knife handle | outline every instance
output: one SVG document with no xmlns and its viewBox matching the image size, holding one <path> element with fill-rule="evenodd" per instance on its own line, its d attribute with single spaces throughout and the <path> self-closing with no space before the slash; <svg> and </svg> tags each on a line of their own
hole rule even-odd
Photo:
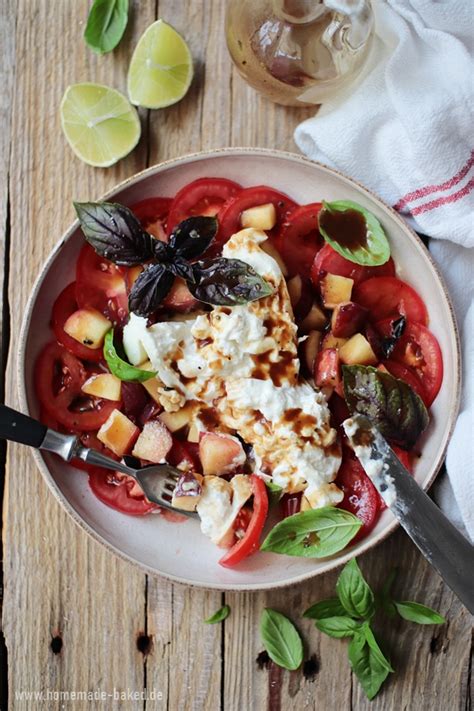
<svg viewBox="0 0 474 711">
<path fill-rule="evenodd" d="M 39 448 L 43 442 L 47 431 L 47 427 L 36 420 L 5 405 L 0 405 L 0 439 L 16 442 L 34 447 Z"/>
</svg>

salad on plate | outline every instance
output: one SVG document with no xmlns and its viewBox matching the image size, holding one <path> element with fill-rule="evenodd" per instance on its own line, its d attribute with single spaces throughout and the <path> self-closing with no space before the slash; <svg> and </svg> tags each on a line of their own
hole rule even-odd
<svg viewBox="0 0 474 711">
<path fill-rule="evenodd" d="M 290 197 L 266 186 L 246 187 L 224 178 L 200 178 L 182 188 L 174 198 L 150 197 L 130 207 L 108 202 L 75 204 L 85 241 L 76 262 L 76 279 L 59 294 L 51 313 L 52 339 L 40 353 L 34 372 L 42 422 L 59 430 L 78 433 L 84 443 L 117 459 L 132 457 L 139 466 L 165 462 L 179 470 L 179 482 L 169 498 L 176 515 L 149 502 L 133 478 L 78 463 L 87 470 L 91 491 L 105 504 L 128 515 L 160 514 L 177 526 L 183 510 L 198 512 L 202 534 L 224 549 L 221 565 L 234 566 L 259 549 L 314 558 L 331 555 L 365 536 L 375 525 L 385 505 L 349 446 L 342 424 L 355 411 L 367 415 L 381 430 L 406 468 L 412 470 L 418 453 L 417 440 L 429 423 L 429 408 L 441 387 L 443 368 L 440 348 L 428 325 L 428 309 L 414 288 L 399 278 L 387 236 L 377 218 L 360 204 L 345 200 L 297 205 Z"/>
</svg>

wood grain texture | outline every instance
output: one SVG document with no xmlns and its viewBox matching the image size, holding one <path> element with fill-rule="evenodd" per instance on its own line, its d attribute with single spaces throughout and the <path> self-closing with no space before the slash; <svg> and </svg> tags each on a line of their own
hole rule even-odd
<svg viewBox="0 0 474 711">
<path fill-rule="evenodd" d="M 29 452 L 13 446 L 8 451 L 8 483 L 5 495 L 5 596 L 3 625 L 9 653 L 9 705 L 11 709 L 116 708 L 184 710 L 311 709 L 439 710 L 468 709 L 470 630 L 468 615 L 400 531 L 361 560 L 362 569 L 374 586 L 381 583 L 393 564 L 401 567 L 398 589 L 404 598 L 418 599 L 439 609 L 449 620 L 444 627 L 421 627 L 404 623 L 380 629 L 398 671 L 373 703 L 366 701 L 346 662 L 345 642 L 324 637 L 300 614 L 310 603 L 333 594 L 336 572 L 296 587 L 263 594 L 226 594 L 232 613 L 223 625 L 205 626 L 202 621 L 224 602 L 220 593 L 189 589 L 145 575 L 114 557 L 76 528 L 51 496 L 37 471 Z M 14 365 L 19 323 L 32 284 L 47 253 L 73 218 L 71 199 L 95 198 L 123 178 L 164 159 L 200 149 L 232 145 L 253 145 L 295 150 L 292 135 L 295 124 L 313 113 L 311 109 L 289 109 L 268 104 L 245 85 L 229 61 L 223 35 L 223 0 L 193 0 L 187 3 L 137 0 L 132 4 L 132 19 L 120 48 L 110 55 L 98 58 L 86 48 L 81 38 L 89 3 L 84 0 L 60 0 L 52 13 L 50 0 L 21 0 L 15 4 L 18 20 L 14 35 L 5 3 L 1 4 L 3 34 L 16 43 L 11 155 L 8 162 L 8 136 L 0 135 L 0 171 L 8 172 L 11 197 L 11 258 L 9 283 L 12 335 L 7 380 L 8 402 L 16 403 Z M 79 81 L 102 81 L 125 91 L 127 63 L 138 36 L 158 15 L 174 25 L 188 39 L 197 68 L 191 90 L 181 103 L 164 111 L 142 112 L 143 137 L 137 150 L 113 169 L 98 171 L 81 164 L 66 146 L 59 127 L 58 106 L 66 85 Z M 266 605 L 291 615 L 306 639 L 305 669 L 291 673 L 263 664 L 258 618 Z M 27 691 L 154 691 L 157 699 L 66 704 L 58 700 L 22 701 L 14 695 Z M 4 227 L 2 208 L 5 191 L 3 179 L 0 186 L 0 229 Z M 23 495 L 28 481 L 30 495 L 27 501 Z"/>
</svg>

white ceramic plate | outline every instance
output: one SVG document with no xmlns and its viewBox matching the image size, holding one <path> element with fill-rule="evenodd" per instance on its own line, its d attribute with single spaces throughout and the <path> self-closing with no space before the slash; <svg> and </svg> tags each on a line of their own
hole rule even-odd
<svg viewBox="0 0 474 711">
<path fill-rule="evenodd" d="M 431 423 L 420 444 L 422 455 L 415 472 L 416 479 L 425 488 L 431 484 L 440 468 L 457 413 L 460 387 L 460 369 L 458 337 L 452 309 L 444 284 L 425 247 L 397 214 L 362 186 L 328 168 L 293 154 L 261 149 L 248 148 L 218 150 L 175 159 L 151 168 L 124 182 L 104 197 L 127 205 L 152 196 L 173 196 L 182 186 L 199 177 L 225 177 L 247 186 L 265 184 L 284 192 L 301 204 L 317 201 L 345 199 L 355 200 L 373 212 L 382 223 L 389 237 L 399 276 L 414 286 L 429 307 L 430 328 L 439 340 L 444 360 L 444 378 L 441 390 L 431 410 Z M 233 570 L 225 569 L 217 564 L 222 552 L 201 534 L 196 520 L 174 525 L 157 515 L 139 518 L 123 515 L 103 505 L 89 490 L 86 475 L 50 455 L 34 452 L 36 461 L 51 490 L 74 520 L 93 537 L 118 555 L 145 570 L 186 584 L 224 590 L 260 590 L 296 583 L 327 571 L 374 546 L 394 530 L 396 523 L 390 511 L 384 511 L 373 531 L 362 541 L 339 555 L 323 560 L 295 558 L 273 554 L 257 554 Z M 33 385 L 33 366 L 40 350 L 53 336 L 48 326 L 52 305 L 60 291 L 73 280 L 76 257 L 84 241 L 76 221 L 66 233 L 49 257 L 36 283 L 28 305 L 24 321 L 18 362 L 21 407 L 37 418 L 39 411 Z M 90 195 L 92 201 L 100 196 Z"/>
</svg>

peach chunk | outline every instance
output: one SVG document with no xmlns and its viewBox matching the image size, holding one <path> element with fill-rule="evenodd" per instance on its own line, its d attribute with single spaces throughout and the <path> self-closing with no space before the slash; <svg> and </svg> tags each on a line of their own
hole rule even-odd
<svg viewBox="0 0 474 711">
<path fill-rule="evenodd" d="M 362 334 L 357 333 L 344 344 L 339 350 L 339 355 L 342 363 L 348 365 L 373 365 L 377 364 L 378 360 L 366 338 Z"/>
<path fill-rule="evenodd" d="M 99 430 L 97 434 L 98 439 L 118 456 L 123 456 L 128 452 L 139 434 L 139 428 L 121 412 L 117 409 L 114 409 L 109 417 Z"/>
<path fill-rule="evenodd" d="M 204 475 L 222 475 L 233 471 L 238 467 L 244 464 L 246 456 L 240 441 L 236 437 L 216 433 L 206 432 L 201 435 L 199 446 L 199 453 Z"/>
<path fill-rule="evenodd" d="M 318 331 L 314 330 L 309 332 L 307 339 L 302 343 L 304 356 L 304 361 L 309 372 L 313 374 L 314 365 L 318 351 L 320 346 L 322 334 Z"/>
<path fill-rule="evenodd" d="M 135 444 L 132 454 L 136 457 L 150 462 L 157 463 L 161 462 L 166 456 L 171 449 L 173 441 L 170 433 L 165 425 L 159 419 L 147 421 Z"/>
<path fill-rule="evenodd" d="M 198 473 L 190 470 L 182 473 L 178 481 L 172 496 L 172 505 L 177 508 L 189 511 L 194 511 L 200 499 L 202 491 L 202 483 L 203 477 Z"/>
<path fill-rule="evenodd" d="M 106 373 L 101 374 L 93 375 L 82 385 L 82 391 L 87 394 L 100 398 L 115 401 L 119 401 L 121 396 L 121 380 L 112 374 Z"/>
<path fill-rule="evenodd" d="M 326 325 L 328 320 L 325 313 L 317 303 L 313 303 L 310 310 L 299 325 L 299 328 L 302 333 L 306 333 L 313 330 L 322 330 Z"/>
<path fill-rule="evenodd" d="M 335 389 L 337 393 L 343 396 L 340 363 L 339 355 L 337 349 L 329 348 L 319 352 L 314 365 L 314 379 L 317 386 L 322 388 L 325 387 Z"/>
<path fill-rule="evenodd" d="M 173 310 L 181 312 L 186 312 L 191 310 L 199 303 L 191 293 L 185 281 L 181 278 L 176 278 L 170 291 L 162 302 L 164 307 Z"/>
<path fill-rule="evenodd" d="M 243 228 L 253 228 L 259 230 L 269 230 L 273 228 L 277 221 L 277 216 L 275 207 L 273 203 L 267 203 L 244 210 L 241 214 L 240 220 Z"/>
<path fill-rule="evenodd" d="M 320 282 L 321 293 L 324 306 L 327 308 L 333 308 L 340 303 L 350 301 L 354 282 L 352 279 L 341 276 L 328 273 Z"/>
<path fill-rule="evenodd" d="M 72 313 L 66 321 L 63 328 L 68 335 L 83 345 L 91 349 L 97 349 L 103 345 L 105 334 L 112 328 L 112 324 L 103 314 L 96 310 L 91 308 L 83 308 Z"/>
<path fill-rule="evenodd" d="M 365 308 L 353 302 L 349 301 L 338 304 L 334 309 L 331 320 L 331 329 L 335 337 L 349 338 L 359 331 L 360 331 L 366 320 L 368 312 Z"/>
</svg>

